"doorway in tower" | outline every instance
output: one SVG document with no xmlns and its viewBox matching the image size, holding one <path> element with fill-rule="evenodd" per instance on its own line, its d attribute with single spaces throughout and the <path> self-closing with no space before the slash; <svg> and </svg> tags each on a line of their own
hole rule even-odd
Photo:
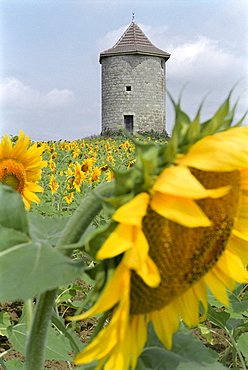
<svg viewBox="0 0 248 370">
<path fill-rule="evenodd" d="M 124 115 L 124 126 L 127 131 L 131 133 L 133 132 L 133 115 Z"/>
</svg>

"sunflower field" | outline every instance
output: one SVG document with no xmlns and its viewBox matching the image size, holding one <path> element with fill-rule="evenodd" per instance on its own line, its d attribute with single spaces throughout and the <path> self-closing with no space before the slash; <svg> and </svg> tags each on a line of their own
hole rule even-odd
<svg viewBox="0 0 248 370">
<path fill-rule="evenodd" d="M 4 136 L 0 144 L 0 365 L 3 370 L 83 369 L 92 370 L 194 370 L 248 369 L 248 164 L 248 126 L 242 126 L 246 114 L 237 122 L 233 123 L 236 104 L 230 108 L 230 94 L 214 115 L 207 122 L 200 122 L 200 108 L 192 121 L 174 100 L 175 124 L 171 138 L 153 133 L 149 135 L 125 134 L 87 138 L 73 141 L 52 141 L 33 143 L 21 130 L 19 137 Z"/>
<path fill-rule="evenodd" d="M 87 193 L 101 183 L 110 180 L 114 177 L 113 168 L 126 169 L 131 167 L 135 160 L 135 146 L 131 140 L 96 137 L 96 138 L 77 140 L 72 142 L 68 141 L 50 141 L 45 143 L 41 142 L 37 144 L 44 147 L 43 158 L 48 165 L 42 170 L 42 178 L 39 183 L 44 189 L 44 193 L 39 196 L 42 203 L 32 206 L 32 211 L 37 211 L 49 216 L 60 215 L 68 216 L 72 214 Z"/>
</svg>

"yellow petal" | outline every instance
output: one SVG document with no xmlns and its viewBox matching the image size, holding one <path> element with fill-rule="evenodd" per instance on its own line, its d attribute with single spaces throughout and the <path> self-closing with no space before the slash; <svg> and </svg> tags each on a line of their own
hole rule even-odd
<svg viewBox="0 0 248 370">
<path fill-rule="evenodd" d="M 41 186 L 36 183 L 28 181 L 25 183 L 25 187 L 27 187 L 30 191 L 35 192 L 44 192 L 44 190 Z"/>
<path fill-rule="evenodd" d="M 228 249 L 230 249 L 233 253 L 237 254 L 242 261 L 245 267 L 248 263 L 248 237 L 247 240 L 244 240 L 235 235 L 232 235 L 229 240 L 228 245 Z"/>
<path fill-rule="evenodd" d="M 242 168 L 247 168 L 248 158 L 247 142 L 248 134 L 248 127 L 243 127 L 241 128 L 234 128 L 224 132 L 218 133 L 212 136 L 208 136 L 195 143 L 189 150 L 185 156 L 180 156 L 176 162 L 181 165 L 190 166 L 201 170 L 214 171 L 233 171 Z"/>
<path fill-rule="evenodd" d="M 203 278 L 204 280 L 209 287 L 214 296 L 221 302 L 226 306 L 229 306 L 228 296 L 227 295 L 226 288 L 218 278 L 213 274 L 212 270 L 211 269 Z"/>
<path fill-rule="evenodd" d="M 248 238 L 248 196 L 244 195 L 242 195 L 241 200 L 241 204 L 240 208 L 238 212 L 238 218 L 236 222 L 235 223 L 233 233 L 238 232 L 239 236 L 241 233 L 246 238 Z"/>
<path fill-rule="evenodd" d="M 234 289 L 236 285 L 236 281 L 232 279 L 229 275 L 227 271 L 221 269 L 218 263 L 217 264 L 212 270 L 212 273 L 223 285 L 231 290 L 233 290 Z"/>
<path fill-rule="evenodd" d="M 177 312 L 179 312 L 182 317 L 183 321 L 189 326 L 194 326 L 198 324 L 199 322 L 199 300 L 193 289 L 188 289 L 185 293 L 178 297 L 174 302 L 174 304 L 177 308 Z"/>
<path fill-rule="evenodd" d="M 97 259 L 104 259 L 113 257 L 119 255 L 133 246 L 135 233 L 137 232 L 136 227 L 129 225 L 118 224 L 116 228 L 110 235 L 99 250 L 96 255 Z"/>
<path fill-rule="evenodd" d="M 113 311 L 109 324 L 104 329 L 103 328 L 93 340 L 81 353 L 76 356 L 75 361 L 76 364 L 82 364 L 90 362 L 94 360 L 103 360 L 105 363 L 104 369 L 108 370 L 120 368 L 124 370 L 128 370 L 130 359 L 130 354 L 129 347 L 126 345 L 127 335 L 129 328 L 130 288 L 129 282 L 121 287 L 121 298 L 118 304 Z M 111 295 L 115 295 L 113 291 Z"/>
<path fill-rule="evenodd" d="M 119 208 L 118 208 L 113 217 L 114 220 L 120 223 L 131 225 L 135 225 L 141 227 L 143 217 L 145 216 L 150 197 L 148 193 L 140 193 L 130 201 Z"/>
<path fill-rule="evenodd" d="M 204 312 L 201 318 L 201 321 L 206 319 L 206 316 L 208 308 L 208 301 L 206 285 L 203 279 L 200 280 L 193 285 L 191 289 L 193 290 L 195 294 L 201 302 L 203 306 L 204 310 Z"/>
<path fill-rule="evenodd" d="M 104 290 L 102 294 L 94 306 L 89 310 L 81 315 L 73 316 L 68 317 L 68 320 L 74 321 L 79 320 L 83 320 L 88 317 L 96 315 L 102 312 L 106 312 L 116 304 L 120 300 L 123 293 L 123 288 L 130 284 L 130 277 L 131 271 L 121 262 L 117 267 L 110 281 Z"/>
<path fill-rule="evenodd" d="M 160 310 L 152 312 L 151 315 L 152 320 L 154 328 L 158 337 L 168 350 L 170 350 L 172 346 L 172 336 L 178 329 L 180 320 L 179 315 L 176 308 L 173 303 L 171 303 Z"/>
<path fill-rule="evenodd" d="M 218 267 L 227 274 L 235 281 L 242 283 L 247 283 L 248 281 L 248 272 L 245 268 L 242 262 L 236 253 L 234 253 L 230 250 L 228 249 L 227 248 L 221 257 L 218 262 Z"/>
<path fill-rule="evenodd" d="M 130 328 L 129 335 L 130 351 L 132 355 L 132 359 L 131 366 L 132 364 L 132 369 L 135 369 L 137 362 L 138 357 L 142 351 L 143 348 L 147 340 L 147 322 L 144 315 L 133 315 L 131 319 L 130 320 L 130 325 L 129 323 Z"/>
<path fill-rule="evenodd" d="M 151 201 L 151 205 L 152 209 L 162 216 L 170 220 L 190 228 L 199 227 L 206 227 L 211 226 L 211 222 L 198 205 L 191 199 L 169 195 L 166 195 L 159 192 L 155 192 L 153 196 Z"/>
<path fill-rule="evenodd" d="M 130 269 L 134 270 L 143 280 L 147 285 L 153 287 L 157 287 L 161 281 L 159 271 L 157 267 L 148 254 L 149 246 L 146 238 L 142 230 L 139 230 L 134 246 L 126 252 L 123 258 L 123 263 Z"/>
<path fill-rule="evenodd" d="M 194 177 L 188 168 L 181 166 L 176 166 L 165 169 L 159 176 L 154 185 L 153 189 L 162 193 L 166 194 L 170 194 L 175 196 L 196 199 L 200 199 L 210 197 L 215 199 L 220 197 L 226 195 L 230 188 L 231 187 L 225 187 L 214 189 L 205 189 L 203 185 Z"/>
</svg>

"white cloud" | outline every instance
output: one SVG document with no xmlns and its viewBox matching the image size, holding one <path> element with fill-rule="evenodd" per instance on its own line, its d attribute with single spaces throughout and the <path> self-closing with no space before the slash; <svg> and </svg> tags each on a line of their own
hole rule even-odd
<svg viewBox="0 0 248 370">
<path fill-rule="evenodd" d="M 10 107 L 14 109 L 17 108 L 22 110 L 45 109 L 53 109 L 66 107 L 71 106 L 75 102 L 75 98 L 74 94 L 71 90 L 67 89 L 59 89 L 55 88 L 47 93 L 43 93 L 27 85 L 25 85 L 20 81 L 14 77 L 10 77 L 3 80 L 3 81 L 0 85 L 0 103 L 2 107 Z"/>
<path fill-rule="evenodd" d="M 191 40 L 182 44 L 174 45 L 170 47 L 172 51 L 171 62 L 169 66 L 170 73 L 170 77 L 177 80 L 185 81 L 194 80 L 192 81 L 204 82 L 208 85 L 211 80 L 211 83 L 217 80 L 225 79 L 225 84 L 228 77 L 236 76 L 237 79 L 244 77 L 246 73 L 245 68 L 245 61 L 242 57 L 238 57 L 222 46 L 221 46 L 219 41 L 208 38 L 204 36 L 198 36 L 197 39 Z"/>
</svg>

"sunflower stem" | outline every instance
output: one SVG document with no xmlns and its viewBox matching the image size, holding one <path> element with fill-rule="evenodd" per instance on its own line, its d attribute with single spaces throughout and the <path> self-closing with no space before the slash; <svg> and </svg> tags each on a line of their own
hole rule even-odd
<svg viewBox="0 0 248 370">
<path fill-rule="evenodd" d="M 89 196 L 85 198 L 81 204 L 78 207 L 66 225 L 64 231 L 61 236 L 55 248 L 56 249 L 60 249 L 62 246 L 74 243 L 77 243 L 87 228 L 102 208 L 102 202 L 100 197 L 112 196 L 115 185 L 115 181 L 110 182 L 101 184 L 96 188 L 90 192 Z M 71 247 L 67 252 L 65 248 L 63 253 L 66 255 L 70 255 L 71 251 Z"/>
<path fill-rule="evenodd" d="M 26 321 L 26 331 L 28 332 L 30 331 L 33 317 L 33 301 L 32 299 L 28 299 L 24 302 L 24 306 Z"/>
<path fill-rule="evenodd" d="M 45 357 L 45 348 L 48 330 L 51 321 L 52 311 L 54 306 L 57 293 L 57 288 L 40 294 L 36 307 L 30 331 L 27 336 L 26 353 L 25 370 L 43 370 Z M 113 195 L 114 185 L 114 181 L 102 184 L 98 186 L 96 190 L 92 191 L 86 199 L 84 199 L 72 216 L 66 226 L 55 248 L 68 257 L 71 255 L 71 248 L 66 249 L 62 249 L 61 246 L 77 243 L 87 228 L 102 208 L 102 203 L 100 197 L 105 197 Z"/>
<path fill-rule="evenodd" d="M 57 293 L 57 289 L 55 289 L 41 294 L 38 299 L 38 301 L 31 329 L 27 336 L 26 353 L 25 365 L 24 370 L 43 370 L 44 366 L 45 354 L 45 348 L 48 330 L 55 298 Z"/>
</svg>

